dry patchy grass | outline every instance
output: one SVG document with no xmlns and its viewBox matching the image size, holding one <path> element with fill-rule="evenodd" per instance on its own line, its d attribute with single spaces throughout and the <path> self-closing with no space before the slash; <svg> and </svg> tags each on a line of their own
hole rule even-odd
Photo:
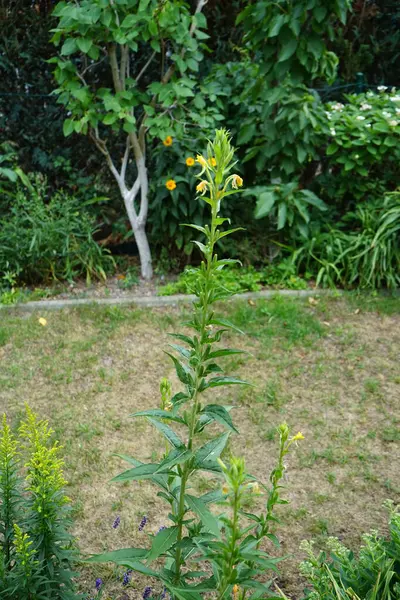
<svg viewBox="0 0 400 600">
<path fill-rule="evenodd" d="M 298 574 L 300 540 L 312 537 L 322 544 L 325 536 L 334 535 L 356 549 L 361 533 L 373 527 L 385 530 L 386 516 L 382 504 L 387 497 L 399 502 L 400 401 L 400 303 L 397 299 L 321 299 L 317 302 L 276 299 L 269 302 L 237 303 L 226 309 L 234 321 L 248 332 L 246 337 L 232 336 L 231 343 L 250 351 L 250 357 L 226 361 L 226 371 L 247 378 L 256 385 L 250 390 L 231 390 L 217 394 L 235 406 L 234 419 L 240 426 L 241 435 L 230 438 L 229 451 L 246 456 L 248 470 L 266 482 L 276 455 L 276 426 L 285 419 L 296 431 L 301 430 L 306 438 L 291 456 L 288 467 L 286 495 L 291 504 L 281 509 L 282 524 L 278 531 L 283 553 L 291 556 L 281 567 L 280 584 L 292 598 L 300 598 L 303 584 Z M 161 441 L 146 422 L 128 418 L 134 411 L 159 405 L 159 378 L 166 376 L 175 381 L 172 367 L 163 351 L 168 342 L 167 331 L 177 330 L 182 315 L 178 309 L 143 311 L 114 308 L 91 308 L 28 316 L 2 313 L 0 328 L 0 406 L 17 426 L 25 402 L 49 421 L 64 445 L 69 495 L 74 501 L 75 531 L 83 554 L 146 543 L 146 533 L 138 533 L 138 523 L 144 513 L 149 517 L 148 531 L 156 532 L 168 516 L 148 481 L 119 486 L 108 481 L 125 467 L 112 453 L 128 454 L 143 460 L 154 460 L 162 451 Z M 90 591 L 96 575 L 110 581 L 110 590 L 116 589 L 114 572 L 106 565 L 95 569 L 82 567 L 81 588 Z M 205 476 L 197 480 L 198 492 L 219 484 L 217 480 Z M 125 598 L 138 598 L 143 582 L 135 581 Z M 116 531 L 111 528 L 115 515 L 121 515 L 121 527 Z M 46 316 L 48 323 L 44 328 L 38 323 L 38 316 Z"/>
</svg>

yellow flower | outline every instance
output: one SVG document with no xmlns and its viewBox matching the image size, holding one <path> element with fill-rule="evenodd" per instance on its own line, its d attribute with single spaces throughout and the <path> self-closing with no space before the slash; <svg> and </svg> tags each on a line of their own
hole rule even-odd
<svg viewBox="0 0 400 600">
<path fill-rule="evenodd" d="M 236 174 L 232 176 L 232 186 L 234 189 L 238 189 L 238 187 L 242 187 L 243 185 L 243 179 L 238 175 Z"/>
<path fill-rule="evenodd" d="M 296 441 L 305 439 L 304 435 L 300 432 L 298 432 L 294 437 L 293 435 L 292 441 Z"/>
<path fill-rule="evenodd" d="M 172 191 L 177 187 L 176 184 L 175 180 L 171 179 L 167 181 L 165 185 L 168 190 Z"/>
<path fill-rule="evenodd" d="M 172 145 L 173 141 L 173 138 L 171 136 L 167 136 L 163 141 L 163 144 L 168 147 Z"/>
<path fill-rule="evenodd" d="M 173 406 L 173 404 L 169 401 L 165 404 L 164 409 L 164 410 L 168 412 L 172 410 Z"/>
<path fill-rule="evenodd" d="M 238 596 L 239 592 L 239 587 L 236 583 L 233 587 L 233 596 L 235 600 Z"/>
<path fill-rule="evenodd" d="M 198 192 L 203 194 L 206 192 L 208 184 L 207 181 L 203 180 L 197 185 L 196 189 Z"/>
<path fill-rule="evenodd" d="M 227 484 L 225 483 L 222 488 L 222 493 L 225 495 L 229 493 L 229 488 Z"/>
<path fill-rule="evenodd" d="M 252 483 L 248 484 L 248 487 L 252 494 L 260 494 L 260 487 L 258 483 L 259 482 L 250 482 Z"/>
<path fill-rule="evenodd" d="M 216 167 L 217 163 L 215 158 L 213 157 L 211 157 L 208 161 L 208 162 L 212 167 Z"/>
<path fill-rule="evenodd" d="M 188 157 L 186 160 L 186 165 L 189 167 L 191 167 L 195 165 L 195 161 L 193 157 Z"/>
<path fill-rule="evenodd" d="M 197 155 L 196 160 L 202 167 L 206 167 L 207 166 L 207 162 L 205 158 L 201 155 Z"/>
<path fill-rule="evenodd" d="M 43 326 L 46 326 L 47 324 L 47 320 L 44 318 L 42 317 L 38 319 L 39 324 Z"/>
</svg>

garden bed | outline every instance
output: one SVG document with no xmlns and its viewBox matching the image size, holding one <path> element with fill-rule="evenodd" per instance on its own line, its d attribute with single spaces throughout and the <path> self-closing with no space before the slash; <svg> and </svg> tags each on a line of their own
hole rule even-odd
<svg viewBox="0 0 400 600">
<path fill-rule="evenodd" d="M 400 300 L 387 298 L 319 298 L 312 301 L 277 298 L 267 301 L 235 302 L 226 309 L 231 319 L 248 334 L 243 337 L 232 336 L 232 344 L 252 352 L 249 358 L 226 359 L 226 370 L 252 380 L 254 389 L 228 391 L 235 422 L 240 424 L 241 438 L 232 437 L 229 450 L 245 455 L 249 470 L 265 482 L 277 452 L 276 426 L 285 420 L 296 430 L 301 430 L 306 438 L 289 459 L 286 496 L 291 503 L 280 511 L 282 523 L 278 530 L 282 554 L 290 556 L 280 567 L 279 585 L 293 599 L 301 597 L 304 584 L 298 573 L 300 540 L 313 538 L 322 546 L 327 535 L 335 535 L 355 549 L 362 533 L 373 527 L 386 531 L 386 513 L 381 504 L 388 498 L 399 501 L 398 463 L 400 458 L 399 357 Z M 156 310 L 114 307 L 86 307 L 54 313 L 42 311 L 32 314 L 2 313 L 0 329 L 0 407 L 17 423 L 26 400 L 39 415 L 49 418 L 65 450 L 69 494 L 74 504 L 75 531 L 82 553 L 147 543 L 146 533 L 137 532 L 141 516 L 148 515 L 148 532 L 156 532 L 168 516 L 160 512 L 160 501 L 147 481 L 126 485 L 109 484 L 110 478 L 121 470 L 122 463 L 113 454 L 122 452 L 146 461 L 155 459 L 161 444 L 145 421 L 131 421 L 130 413 L 159 404 L 159 380 L 166 375 L 175 381 L 173 370 L 163 352 L 168 342 L 167 332 L 176 330 L 186 308 Z M 101 576 L 107 586 L 105 596 L 128 599 L 139 598 L 145 582 L 136 576 L 125 590 L 110 566 L 81 567 L 80 587 L 86 592 L 93 592 L 95 578 Z M 111 526 L 116 515 L 121 515 L 121 526 L 116 531 Z M 206 479 L 197 479 L 198 492 L 205 488 Z M 44 327 L 37 321 L 41 317 L 48 321 Z"/>
</svg>

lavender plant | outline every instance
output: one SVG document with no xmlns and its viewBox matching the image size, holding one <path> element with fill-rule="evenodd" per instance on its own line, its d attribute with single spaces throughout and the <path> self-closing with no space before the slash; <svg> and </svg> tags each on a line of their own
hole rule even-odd
<svg viewBox="0 0 400 600">
<path fill-rule="evenodd" d="M 133 571 L 159 580 L 156 592 L 147 586 L 142 598 L 164 597 L 166 590 L 175 598 L 181 600 L 200 600 L 203 593 L 214 592 L 220 600 L 233 594 L 243 600 L 248 593 L 254 598 L 267 594 L 269 586 L 258 577 L 270 569 L 276 570 L 276 561 L 262 548 L 265 540 L 276 542 L 270 527 L 276 518 L 273 513 L 276 505 L 283 502 L 280 497 L 280 483 L 284 470 L 283 458 L 294 441 L 302 438 L 301 433 L 291 438 L 286 424 L 280 427 L 280 449 L 278 463 L 271 475 L 271 488 L 260 484 L 246 473 L 243 459 L 232 458 L 227 467 L 220 459 L 231 433 L 238 433 L 230 414 L 230 407 L 205 400 L 205 393 L 226 385 L 249 385 L 243 379 L 225 375 L 220 365 L 216 362 L 219 358 L 239 354 L 240 350 L 216 347 L 226 332 L 239 331 L 232 323 L 216 314 L 213 304 L 233 294 L 218 284 L 216 274 L 227 265 L 237 261 L 219 258 L 216 251 L 217 242 L 240 228 L 224 230 L 220 228 L 229 220 L 220 215 L 222 202 L 244 185 L 241 177 L 234 173 L 234 150 L 226 131 L 218 130 L 213 142 L 208 143 L 206 156 L 198 155 L 197 160 L 200 170 L 197 191 L 200 198 L 210 206 L 211 220 L 206 226 L 188 225 L 205 236 L 204 242 L 195 241 L 203 256 L 194 285 L 196 298 L 191 319 L 185 324 L 192 334 L 180 333 L 171 334 L 175 339 L 167 353 L 173 362 L 183 389 L 174 395 L 167 379 L 161 382 L 161 408 L 138 412 L 133 417 L 144 417 L 165 437 L 166 449 L 160 462 L 145 463 L 127 456 L 120 456 L 133 466 L 113 479 L 118 482 L 149 480 L 159 488 L 159 495 L 169 506 L 169 526 L 161 528 L 156 535 L 150 535 L 150 548 L 128 548 L 90 557 L 89 562 L 113 562 L 128 569 L 124 583 Z M 226 479 L 220 489 L 197 496 L 193 493 L 192 479 L 201 470 Z M 267 494 L 266 508 L 260 515 L 249 513 L 244 510 L 249 495 L 263 495 L 266 490 Z M 201 433 L 215 422 L 225 430 L 205 443 L 201 442 Z M 220 503 L 222 512 L 219 516 L 209 509 L 213 503 Z"/>
</svg>

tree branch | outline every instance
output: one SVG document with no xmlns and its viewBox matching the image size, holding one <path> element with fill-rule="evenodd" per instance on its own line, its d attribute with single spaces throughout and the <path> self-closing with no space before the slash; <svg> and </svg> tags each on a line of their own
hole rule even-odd
<svg viewBox="0 0 400 600">
<path fill-rule="evenodd" d="M 123 181 L 125 181 L 126 173 L 126 171 L 128 163 L 130 151 L 130 141 L 129 136 L 127 136 L 126 143 L 126 147 L 122 163 L 121 169 L 120 176 Z"/>
<path fill-rule="evenodd" d="M 125 89 L 125 82 L 127 75 L 127 68 L 129 56 L 129 49 L 128 45 L 124 45 L 121 49 L 120 77 L 121 85 L 121 86 L 124 91 Z"/>
<path fill-rule="evenodd" d="M 120 72 L 117 59 L 116 48 L 115 44 L 109 45 L 108 51 L 114 86 L 116 92 L 122 91 L 122 87 L 121 83 Z"/>
<path fill-rule="evenodd" d="M 138 82 L 145 72 L 153 60 L 156 55 L 156 52 L 154 51 L 146 63 L 141 70 L 136 78 L 136 83 L 138 83 Z"/>
</svg>

